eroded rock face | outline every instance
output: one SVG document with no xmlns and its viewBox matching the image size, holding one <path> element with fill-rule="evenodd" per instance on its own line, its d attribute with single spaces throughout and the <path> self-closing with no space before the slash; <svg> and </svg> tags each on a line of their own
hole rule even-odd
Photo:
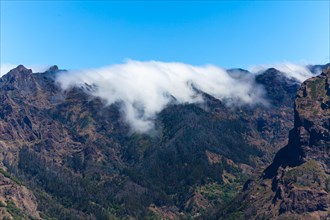
<svg viewBox="0 0 330 220">
<path fill-rule="evenodd" d="M 266 169 L 264 179 L 273 178 L 273 191 L 281 191 L 281 195 L 277 194 L 274 198 L 274 204 L 280 203 L 279 214 L 295 213 L 300 214 L 317 212 L 324 213 L 320 217 L 329 216 L 330 210 L 330 148 L 330 129 L 329 125 L 330 121 L 330 91 L 329 87 L 330 73 L 329 66 L 321 75 L 312 78 L 304 82 L 298 92 L 295 102 L 295 116 L 294 127 L 289 136 L 289 144 L 278 153 L 275 158 L 273 164 Z"/>
<path fill-rule="evenodd" d="M 258 180 L 246 182 L 245 190 L 231 206 L 227 207 L 227 211 L 218 212 L 217 216 L 232 216 L 238 213 L 246 219 L 260 219 L 264 218 L 291 219 L 330 219 L 330 111 L 330 91 L 329 87 L 330 77 L 330 66 L 318 76 L 307 80 L 301 85 L 295 100 L 294 115 L 294 127 L 290 132 L 288 145 L 281 149 L 276 155 L 273 162 L 264 172 L 263 176 Z"/>
<path fill-rule="evenodd" d="M 303 84 L 297 95 L 297 98 L 295 103 L 296 107 L 295 118 L 295 127 L 303 131 L 300 136 L 300 147 L 303 153 L 302 157 L 304 161 L 312 159 L 318 161 L 325 169 L 326 173 L 330 173 L 330 117 L 330 66 L 328 69 L 319 76 L 311 79 Z"/>
<path fill-rule="evenodd" d="M 312 159 L 316 161 L 322 165 L 326 173 L 330 173 L 330 159 L 329 155 L 330 151 L 330 94 L 329 83 L 330 67 L 320 75 L 312 78 L 304 82 L 298 92 L 295 102 L 295 113 L 294 128 L 290 131 L 289 138 L 289 144 L 278 152 L 272 164 L 265 170 L 265 177 L 270 178 L 275 176 L 279 167 L 296 166 Z"/>
</svg>

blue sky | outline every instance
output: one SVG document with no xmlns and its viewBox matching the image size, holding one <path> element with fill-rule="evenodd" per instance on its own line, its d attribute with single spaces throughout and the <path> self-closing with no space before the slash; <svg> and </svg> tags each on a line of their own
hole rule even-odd
<svg viewBox="0 0 330 220">
<path fill-rule="evenodd" d="M 183 62 L 195 65 L 214 64 L 225 68 L 236 67 L 246 68 L 252 65 L 275 63 L 286 61 L 295 62 L 326 63 L 330 60 L 329 28 L 330 14 L 330 1 L 178 1 L 58 1 L 15 1 L 1 0 L 1 63 L 8 63 L 30 65 L 47 65 L 58 64 L 61 68 L 76 69 L 104 66 L 123 62 L 127 59 L 144 61 L 151 60 Z"/>
</svg>

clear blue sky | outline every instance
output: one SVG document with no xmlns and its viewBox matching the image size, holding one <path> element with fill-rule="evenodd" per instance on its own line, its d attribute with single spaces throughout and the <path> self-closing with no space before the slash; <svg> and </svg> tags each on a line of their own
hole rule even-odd
<svg viewBox="0 0 330 220">
<path fill-rule="evenodd" d="M 285 61 L 298 62 L 305 61 L 315 63 L 327 63 L 330 58 L 329 31 L 330 14 L 330 1 L 208 1 L 183 1 L 179 2 L 171 1 L 59 1 L 17 1 L 1 0 L 1 63 L 7 63 L 31 65 L 46 65 L 57 64 L 62 68 L 73 69 L 91 67 L 98 67 L 115 63 L 122 63 L 125 59 L 171 61 L 185 62 L 196 65 L 215 64 L 224 67 L 247 67 L 251 65 L 275 63 Z"/>
</svg>

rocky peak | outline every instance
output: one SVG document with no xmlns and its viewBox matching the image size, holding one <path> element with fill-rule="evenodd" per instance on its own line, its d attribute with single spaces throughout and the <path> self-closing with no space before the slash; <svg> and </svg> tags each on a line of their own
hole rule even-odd
<svg viewBox="0 0 330 220">
<path fill-rule="evenodd" d="M 269 68 L 262 73 L 256 76 L 256 82 L 264 86 L 268 97 L 273 105 L 276 106 L 283 105 L 287 106 L 291 106 L 294 101 L 295 96 L 298 89 L 299 89 L 299 85 L 296 80 L 288 78 L 283 73 L 278 70 L 274 68 Z"/>
<path fill-rule="evenodd" d="M 21 78 L 22 76 L 24 77 L 22 78 L 27 77 L 31 74 L 32 74 L 32 70 L 31 69 L 27 69 L 25 66 L 21 65 L 20 65 L 15 68 L 11 70 L 1 78 L 3 78 L 3 80 L 13 82 L 18 78 Z"/>
<path fill-rule="evenodd" d="M 269 68 L 257 76 L 257 81 L 265 83 L 274 83 L 278 84 L 285 83 L 296 83 L 297 85 L 297 81 L 284 76 L 286 74 L 274 68 Z"/>
<path fill-rule="evenodd" d="M 1 85 L 0 83 L 0 90 L 7 91 L 11 98 L 12 98 L 19 93 L 27 99 L 31 101 L 32 100 L 39 101 L 43 100 L 39 96 L 47 97 L 47 92 L 51 92 L 52 88 L 54 87 L 52 83 L 48 79 L 48 75 L 53 75 L 51 74 L 46 75 L 47 72 L 43 73 L 33 73 L 32 70 L 27 68 L 22 65 L 20 65 L 15 68 L 11 70 L 6 74 L 0 78 Z M 45 91 L 41 91 L 41 87 L 40 83 L 48 83 L 49 85 Z M 49 69 L 48 73 L 52 73 L 58 70 L 57 66 L 54 66 Z M 8 91 L 13 91 L 16 90 L 18 91 L 14 94 Z M 38 78 L 46 77 L 43 81 Z"/>
<path fill-rule="evenodd" d="M 27 69 L 26 67 L 22 65 L 18 65 L 17 67 L 11 70 L 10 70 L 8 74 L 31 74 L 32 72 L 32 70 L 31 69 Z"/>
<path fill-rule="evenodd" d="M 1 89 L 3 89 L 7 91 L 11 90 L 15 87 L 19 88 L 18 87 L 23 84 L 27 84 L 23 82 L 25 82 L 30 80 L 32 74 L 32 70 L 30 69 L 28 69 L 22 65 L 20 65 L 15 68 L 11 70 L 6 74 L 2 77 L 0 78 L 0 82 L 4 82 L 4 83 Z"/>
<path fill-rule="evenodd" d="M 50 67 L 47 71 L 48 72 L 55 72 L 59 71 L 59 69 L 57 65 L 54 65 Z"/>
</svg>

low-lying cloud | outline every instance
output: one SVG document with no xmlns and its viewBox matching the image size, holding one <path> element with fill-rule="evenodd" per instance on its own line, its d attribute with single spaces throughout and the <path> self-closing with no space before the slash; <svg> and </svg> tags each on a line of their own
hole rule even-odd
<svg viewBox="0 0 330 220">
<path fill-rule="evenodd" d="M 101 68 L 60 72 L 57 76 L 57 82 L 61 85 L 64 90 L 77 86 L 85 88 L 87 93 L 93 96 L 102 98 L 107 105 L 119 103 L 125 119 L 130 126 L 133 132 L 143 133 L 149 131 L 154 128 L 154 120 L 159 112 L 170 104 L 199 103 L 203 102 L 203 96 L 200 91 L 204 92 L 222 101 L 228 105 L 244 105 L 267 104 L 263 87 L 255 83 L 255 76 L 262 73 L 269 68 L 275 68 L 282 72 L 287 77 L 295 80 L 300 83 L 314 75 L 307 66 L 290 63 L 282 63 L 267 65 L 262 65 L 254 66 L 249 69 L 250 73 L 238 70 L 232 70 L 228 73 L 226 70 L 213 65 L 195 66 L 182 63 L 169 63 L 154 61 L 142 62 L 130 60 L 125 63 L 109 66 Z M 18 65 L 3 62 L 0 66 L 0 78 Z M 34 72 L 45 72 L 49 67 L 42 65 L 26 66 Z M 89 86 L 93 87 L 92 91 Z"/>
<path fill-rule="evenodd" d="M 286 75 L 286 77 L 297 80 L 300 83 L 313 76 L 315 76 L 314 75 L 307 66 L 285 62 L 286 63 L 269 64 L 254 66 L 249 69 L 251 73 L 257 73 L 255 74 L 261 73 L 267 69 L 270 68 L 274 68 L 280 71 Z"/>
<path fill-rule="evenodd" d="M 228 104 L 247 104 L 252 105 L 260 103 L 265 103 L 264 94 L 262 87 L 255 84 L 253 79 L 254 75 L 252 74 L 243 78 L 236 78 L 228 74 L 226 70 L 213 65 L 199 66 L 195 66 L 182 63 L 169 63 L 153 61 L 145 62 L 134 61 L 130 60 L 123 64 L 114 65 L 102 68 L 76 71 L 63 72 L 58 74 L 57 80 L 64 90 L 68 89 L 74 86 L 82 86 L 92 95 L 102 98 L 109 105 L 116 103 L 120 103 L 124 118 L 130 126 L 133 132 L 137 132 L 141 133 L 150 131 L 154 126 L 154 120 L 157 114 L 170 104 L 195 103 L 199 103 L 203 102 L 203 95 L 198 91 L 202 91 Z M 93 86 L 93 90 L 87 89 L 87 85 Z"/>
</svg>

